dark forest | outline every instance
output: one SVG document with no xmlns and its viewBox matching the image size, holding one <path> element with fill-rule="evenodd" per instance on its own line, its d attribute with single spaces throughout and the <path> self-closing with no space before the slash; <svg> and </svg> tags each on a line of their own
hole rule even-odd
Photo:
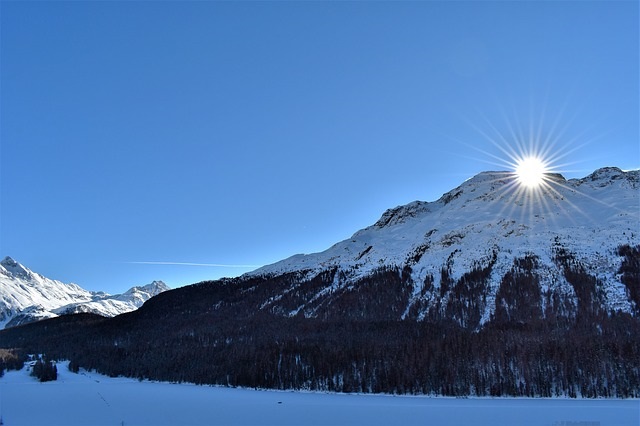
<svg viewBox="0 0 640 426">
<path fill-rule="evenodd" d="M 16 353 L 46 353 L 49 359 L 68 359 L 73 365 L 111 375 L 176 382 L 281 389 L 303 389 L 348 392 L 446 395 L 452 396 L 607 397 L 640 397 L 640 322 L 637 309 L 640 290 L 640 247 L 622 246 L 618 251 L 623 260 L 619 273 L 630 300 L 635 301 L 635 314 L 603 310 L 598 282 L 568 253 L 558 250 L 555 258 L 575 293 L 576 306 L 555 293 L 543 292 L 538 281 L 535 256 L 515 260 L 510 271 L 503 276 L 495 297 L 495 308 L 489 321 L 481 323 L 480 313 L 487 300 L 492 259 L 456 280 L 451 279 L 445 266 L 439 290 L 426 281 L 422 288 L 440 296 L 421 319 L 410 312 L 402 319 L 402 309 L 412 291 L 409 264 L 403 268 L 383 268 L 366 278 L 318 297 L 318 290 L 333 282 L 340 270 L 331 269 L 304 280 L 304 271 L 276 276 L 227 279 L 196 284 L 159 294 L 137 311 L 110 319 L 88 314 L 70 315 L 0 331 L 0 346 Z"/>
</svg>

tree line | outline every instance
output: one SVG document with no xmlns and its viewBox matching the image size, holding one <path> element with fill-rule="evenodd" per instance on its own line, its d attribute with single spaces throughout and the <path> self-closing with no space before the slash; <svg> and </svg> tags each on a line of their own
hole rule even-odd
<svg viewBox="0 0 640 426">
<path fill-rule="evenodd" d="M 263 388 L 411 394 L 499 396 L 640 397 L 640 321 L 634 314 L 604 311 L 598 282 L 570 254 L 558 249 L 554 258 L 575 291 L 577 307 L 551 293 L 543 293 L 536 274 L 537 260 L 533 255 L 514 261 L 513 267 L 502 277 L 496 296 L 496 308 L 490 320 L 479 328 L 478 310 L 486 301 L 492 263 L 478 265 L 458 280 L 453 280 L 445 267 L 442 272 L 450 305 L 437 307 L 419 322 L 416 318 L 398 319 L 400 306 L 405 306 L 410 294 L 410 271 L 384 267 L 368 278 L 316 298 L 317 290 L 334 281 L 341 271 L 329 270 L 308 280 L 306 271 L 267 277 L 252 277 L 206 282 L 160 294 L 137 311 L 111 319 L 85 314 L 61 317 L 0 332 L 0 347 L 19 347 L 31 353 L 46 353 L 53 359 L 70 359 L 74 368 L 89 368 L 108 375 L 179 382 Z M 623 276 L 636 277 L 640 250 L 621 248 Z M 294 309 L 310 299 L 307 309 L 319 313 L 314 318 Z M 289 290 L 277 303 L 265 303 L 284 290 Z M 436 292 L 430 277 L 425 283 L 426 291 Z"/>
</svg>

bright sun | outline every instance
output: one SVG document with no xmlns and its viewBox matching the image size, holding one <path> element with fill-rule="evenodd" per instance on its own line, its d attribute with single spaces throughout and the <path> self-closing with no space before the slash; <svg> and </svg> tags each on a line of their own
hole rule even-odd
<svg viewBox="0 0 640 426">
<path fill-rule="evenodd" d="M 519 183 L 529 188 L 535 188 L 541 185 L 544 180 L 544 176 L 548 171 L 547 167 L 541 159 L 536 157 L 526 157 L 517 161 L 515 172 Z"/>
</svg>

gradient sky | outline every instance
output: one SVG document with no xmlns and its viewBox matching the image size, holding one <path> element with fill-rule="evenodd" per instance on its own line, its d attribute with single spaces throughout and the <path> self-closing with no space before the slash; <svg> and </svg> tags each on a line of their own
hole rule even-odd
<svg viewBox="0 0 640 426">
<path fill-rule="evenodd" d="M 482 170 L 508 170 L 506 151 L 547 147 L 555 169 L 569 178 L 582 177 L 601 167 L 640 168 L 639 79 L 639 18 L 638 1 L 599 1 L 244 2 L 98 1 L 1 2 L 0 89 L 0 256 L 8 255 L 47 277 L 113 293 L 160 278 L 173 287 L 208 279 L 236 275 L 294 254 L 321 251 L 376 221 L 385 209 L 416 200 L 432 201 Z M 132 262 L 155 262 L 233 265 L 239 267 L 144 264 Z"/>
</svg>

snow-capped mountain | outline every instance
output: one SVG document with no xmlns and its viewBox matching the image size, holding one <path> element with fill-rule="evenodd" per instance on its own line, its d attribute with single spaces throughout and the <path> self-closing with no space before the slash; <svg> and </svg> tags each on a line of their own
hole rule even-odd
<svg viewBox="0 0 640 426">
<path fill-rule="evenodd" d="M 169 289 L 162 281 L 155 281 L 150 284 L 140 287 L 134 287 L 121 295 L 110 295 L 103 292 L 91 292 L 75 284 L 67 284 L 56 280 L 52 280 L 34 272 L 7 256 L 0 263 L 0 328 L 13 326 L 70 313 L 88 312 L 110 317 L 134 310 L 140 307 L 145 301 L 158 294 Z"/>
<path fill-rule="evenodd" d="M 616 397 L 638 398 L 640 343 L 640 171 L 625 172 L 615 168 L 603 168 L 582 179 L 565 180 L 561 175 L 547 175 L 544 184 L 534 189 L 519 184 L 514 173 L 488 172 L 479 174 L 433 202 L 415 202 L 388 210 L 377 222 L 323 252 L 292 257 L 238 277 L 198 283 L 162 293 L 126 317 L 100 320 L 84 316 L 69 316 L 0 331 L 1 348 L 29 347 L 33 353 L 53 353 L 70 358 L 80 366 L 112 375 L 172 381 L 266 388 L 356 392 L 419 393 L 431 395 Z M 26 274 L 15 268 L 18 277 Z"/>
<path fill-rule="evenodd" d="M 262 308 L 287 315 L 326 316 L 336 299 L 362 290 L 376 273 L 384 269 L 396 269 L 404 284 L 401 306 L 396 306 L 401 312 L 400 317 L 422 319 L 429 315 L 445 316 L 452 304 L 459 304 L 462 311 L 471 305 L 480 312 L 476 327 L 490 320 L 498 305 L 508 303 L 503 299 L 508 274 L 524 274 L 522 262 L 529 259 L 527 270 L 536 278 L 536 296 L 543 312 L 557 295 L 566 310 L 576 312 L 581 293 L 571 272 L 594 278 L 593 303 L 600 303 L 607 311 L 633 312 L 637 303 L 630 295 L 630 277 L 624 278 L 621 272 L 625 258 L 621 248 L 628 246 L 637 250 L 640 244 L 640 171 L 625 171 L 612 167 L 597 170 L 585 178 L 566 180 L 560 174 L 546 174 L 544 184 L 534 189 L 520 185 L 515 174 L 507 172 L 483 172 L 433 202 L 418 201 L 386 211 L 377 222 L 323 252 L 306 255 L 297 255 L 249 273 L 247 277 L 274 277 L 289 273 L 302 274 L 301 281 L 310 281 L 321 274 L 330 275 L 332 281 L 312 287 L 295 284 L 264 302 Z M 294 293 L 296 304 L 290 302 Z M 456 318 L 462 324 L 465 318 Z"/>
</svg>

